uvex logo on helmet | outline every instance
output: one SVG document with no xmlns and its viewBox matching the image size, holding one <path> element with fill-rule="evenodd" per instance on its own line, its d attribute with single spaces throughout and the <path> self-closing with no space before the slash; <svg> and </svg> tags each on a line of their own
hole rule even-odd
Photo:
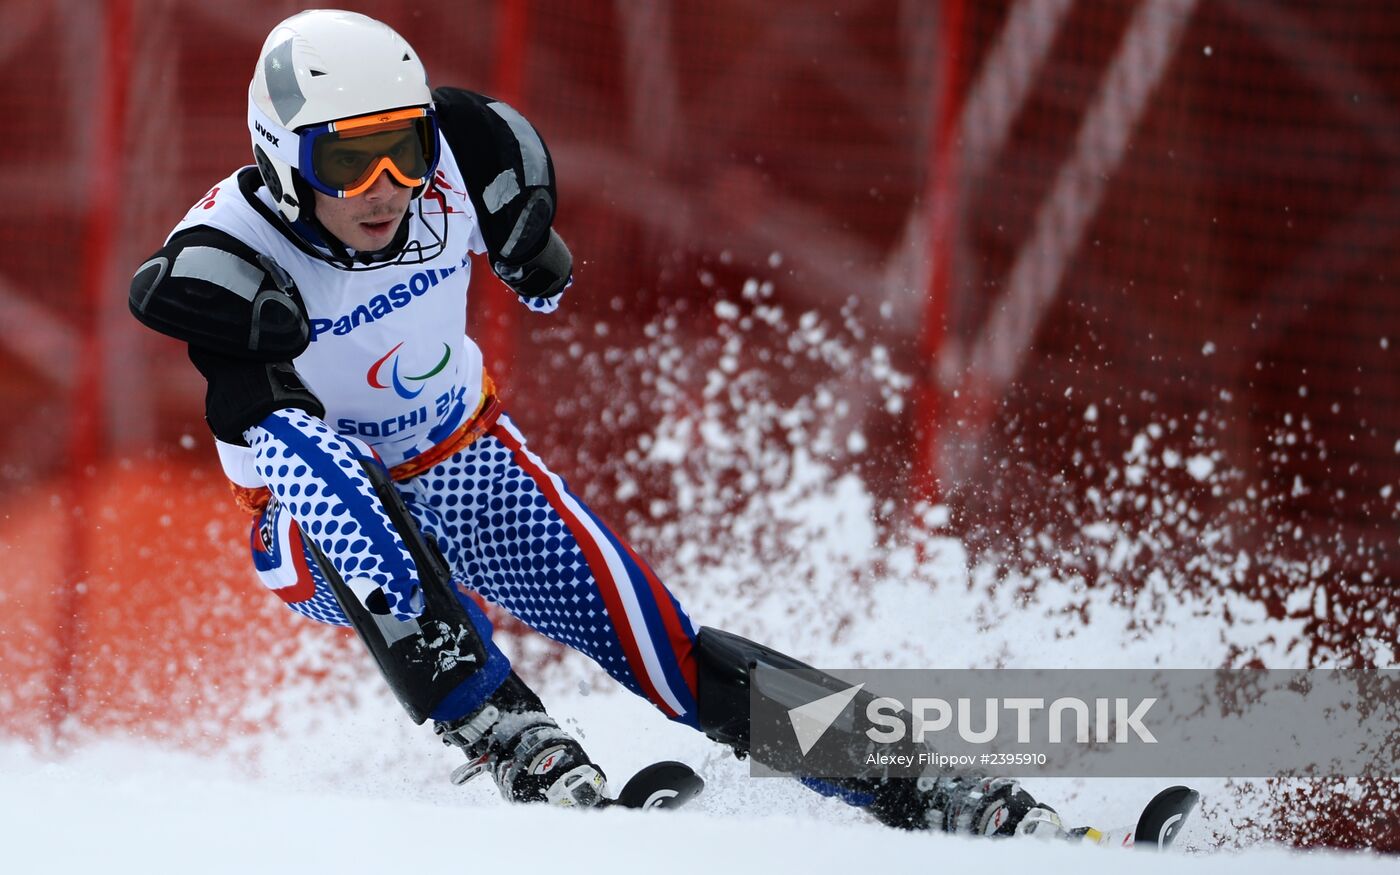
<svg viewBox="0 0 1400 875">
<path fill-rule="evenodd" d="M 255 122 L 255 130 L 259 133 L 274 146 L 279 145 L 279 137 L 274 135 L 265 128 L 263 126 L 260 122 Z"/>
</svg>

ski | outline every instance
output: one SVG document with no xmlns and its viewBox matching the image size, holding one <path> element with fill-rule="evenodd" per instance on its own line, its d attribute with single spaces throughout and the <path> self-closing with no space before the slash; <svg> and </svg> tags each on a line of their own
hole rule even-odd
<svg viewBox="0 0 1400 875">
<path fill-rule="evenodd" d="M 704 781 L 692 768 L 682 763 L 671 761 L 663 761 L 646 766 L 629 779 L 616 798 L 609 801 L 608 805 L 634 809 L 677 808 L 684 805 L 704 789 Z"/>
<path fill-rule="evenodd" d="M 1103 830 L 1091 827 L 1081 827 L 1071 830 L 1067 837 L 1072 841 L 1083 841 L 1103 847 L 1141 848 L 1154 850 L 1167 848 L 1172 844 L 1199 799 L 1199 792 L 1183 786 L 1173 786 L 1158 793 L 1142 810 L 1135 828 L 1109 829 Z"/>
<path fill-rule="evenodd" d="M 1178 785 L 1162 790 L 1149 802 L 1140 815 L 1133 837 L 1135 848 L 1164 849 L 1170 847 L 1199 800 L 1199 792 L 1190 788 Z"/>
</svg>

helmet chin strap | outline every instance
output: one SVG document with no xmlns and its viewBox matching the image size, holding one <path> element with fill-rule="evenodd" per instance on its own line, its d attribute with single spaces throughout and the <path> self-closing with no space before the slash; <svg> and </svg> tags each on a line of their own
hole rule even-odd
<svg viewBox="0 0 1400 875">
<path fill-rule="evenodd" d="M 389 243 L 377 250 L 355 250 L 348 246 L 330 231 L 312 214 L 299 221 L 305 228 L 304 239 L 320 250 L 326 251 L 332 259 L 347 266 L 355 264 L 369 265 L 394 259 L 401 254 L 408 240 L 408 229 L 407 212 L 400 221 L 393 239 Z"/>
<path fill-rule="evenodd" d="M 378 250 L 367 252 L 354 252 L 325 227 L 314 215 L 315 198 L 310 186 L 293 170 L 294 194 L 301 206 L 297 220 L 290 220 L 275 204 L 267 209 L 267 219 L 277 223 L 328 264 L 346 271 L 371 270 L 397 265 L 423 264 L 441 255 L 446 249 L 449 225 L 446 212 L 425 214 L 423 193 L 426 187 L 414 190 L 410 208 L 417 210 L 418 221 L 422 229 L 431 239 L 427 244 L 411 238 L 407 211 L 401 220 L 399 228 L 390 243 Z M 267 173 L 260 160 L 258 174 L 260 185 L 248 190 L 248 194 L 259 188 L 272 192 Z M 436 227 L 429 215 L 439 216 Z"/>
<path fill-rule="evenodd" d="M 371 264 L 377 261 L 384 261 L 397 257 L 402 254 L 408 239 L 409 218 L 407 209 L 405 210 L 394 236 L 389 243 L 377 250 L 369 251 L 361 251 L 354 254 L 353 258 L 363 264 Z M 342 247 L 348 253 L 348 247 Z"/>
</svg>

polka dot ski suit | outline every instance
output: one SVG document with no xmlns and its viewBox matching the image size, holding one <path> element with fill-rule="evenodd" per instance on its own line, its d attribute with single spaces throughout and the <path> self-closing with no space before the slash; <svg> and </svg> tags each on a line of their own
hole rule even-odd
<svg viewBox="0 0 1400 875">
<path fill-rule="evenodd" d="M 650 701 L 669 717 L 696 727 L 694 629 L 684 610 L 631 548 L 611 530 L 531 450 L 510 418 L 503 414 L 485 435 L 425 472 L 396 484 L 413 519 L 437 542 L 453 572 L 459 599 L 481 628 L 487 621 L 461 587 L 475 591 L 543 634 L 588 655 L 624 686 Z M 351 589 L 362 596 L 375 589 L 384 593 L 395 616 L 407 620 L 423 609 L 413 564 L 359 465 L 369 454 L 362 444 L 335 434 L 321 420 L 297 410 L 282 410 L 246 432 L 259 470 L 274 496 L 253 526 L 251 548 L 258 576 L 295 611 L 323 623 L 350 625 L 302 539 L 302 532 L 316 542 Z M 505 677 L 509 663 L 494 645 L 488 645 L 490 674 Z M 438 719 L 456 719 L 480 706 L 480 701 L 464 703 L 461 715 L 433 715 Z"/>
</svg>

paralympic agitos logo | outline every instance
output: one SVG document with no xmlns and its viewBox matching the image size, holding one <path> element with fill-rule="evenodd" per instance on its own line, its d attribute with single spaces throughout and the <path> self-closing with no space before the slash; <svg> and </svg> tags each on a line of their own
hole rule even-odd
<svg viewBox="0 0 1400 875">
<path fill-rule="evenodd" d="M 444 341 L 442 356 L 433 367 L 425 372 L 417 375 L 400 374 L 401 357 L 399 351 L 405 342 L 400 342 L 370 367 L 367 373 L 367 381 L 370 386 L 377 389 L 386 389 L 391 388 L 403 399 L 414 399 L 423 392 L 423 385 L 412 386 L 408 384 L 421 384 L 444 370 L 451 358 L 451 347 Z M 388 383 L 385 382 L 385 373 L 387 369 Z"/>
</svg>

